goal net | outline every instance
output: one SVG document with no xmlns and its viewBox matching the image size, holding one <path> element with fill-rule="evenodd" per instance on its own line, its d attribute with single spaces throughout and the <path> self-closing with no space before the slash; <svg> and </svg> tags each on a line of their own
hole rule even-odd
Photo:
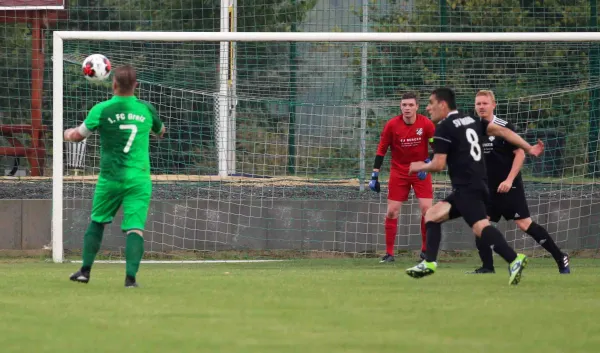
<svg viewBox="0 0 600 353">
<path fill-rule="evenodd" d="M 54 32 L 53 53 L 53 260 L 79 257 L 90 215 L 93 191 L 99 172 L 100 145 L 97 133 L 79 144 L 63 143 L 62 129 L 80 124 L 93 105 L 112 96 L 111 81 L 96 83 L 86 81 L 81 74 L 81 62 L 88 54 L 103 53 L 115 67 L 129 62 L 138 69 L 139 97 L 155 105 L 168 130 L 165 140 L 151 140 L 153 195 L 144 236 L 146 259 L 187 260 L 230 257 L 293 257 L 316 253 L 357 256 L 379 255 L 385 248 L 384 226 L 390 153 L 386 157 L 382 171 L 382 193 L 376 194 L 366 188 L 382 126 L 399 112 L 399 96 L 408 90 L 419 93 L 420 113 L 424 114 L 429 94 L 435 87 L 450 86 L 456 90 L 460 109 L 472 113 L 475 93 L 482 88 L 494 90 L 498 103 L 496 115 L 515 124 L 519 134 L 531 143 L 541 137 L 548 149 L 540 159 L 527 158 L 523 171 L 528 202 L 534 220 L 547 228 L 560 247 L 571 250 L 598 249 L 600 207 L 596 184 L 600 114 L 600 36 L 595 33 L 180 33 L 154 32 Z M 420 249 L 420 211 L 413 193 L 402 207 L 397 240 L 398 250 Z M 474 250 L 474 237 L 462 220 L 445 223 L 442 250 Z M 121 214 L 106 228 L 100 258 L 119 259 L 124 256 L 125 238 L 120 231 Z M 544 250 L 512 224 L 499 223 L 514 248 L 541 256 Z M 448 178 L 445 172 L 434 175 L 434 202 L 451 192 Z"/>
</svg>

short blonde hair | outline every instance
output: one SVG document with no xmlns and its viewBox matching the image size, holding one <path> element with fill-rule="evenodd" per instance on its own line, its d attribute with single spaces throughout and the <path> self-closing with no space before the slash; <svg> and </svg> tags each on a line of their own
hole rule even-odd
<svg viewBox="0 0 600 353">
<path fill-rule="evenodd" d="M 483 96 L 489 97 L 492 101 L 494 103 L 496 102 L 494 92 L 490 90 L 481 90 L 477 92 L 476 97 Z"/>
</svg>

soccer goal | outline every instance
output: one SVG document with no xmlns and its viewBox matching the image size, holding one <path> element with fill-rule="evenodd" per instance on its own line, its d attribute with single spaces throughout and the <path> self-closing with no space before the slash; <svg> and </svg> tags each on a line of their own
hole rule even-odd
<svg viewBox="0 0 600 353">
<path fill-rule="evenodd" d="M 548 150 L 540 160 L 527 159 L 523 171 L 528 200 L 534 220 L 546 227 L 561 248 L 569 250 L 597 249 L 600 244 L 600 205 L 597 185 L 600 120 L 600 33 L 267 33 L 111 32 L 55 31 L 53 39 L 53 154 L 52 243 L 53 260 L 78 259 L 90 214 L 93 191 L 99 172 L 100 147 L 97 134 L 86 139 L 85 146 L 64 146 L 63 129 L 80 124 L 93 104 L 111 97 L 111 82 L 89 83 L 81 76 L 81 61 L 93 52 L 109 57 L 114 67 L 128 62 L 138 69 L 139 97 L 154 104 L 167 127 L 167 139 L 151 141 L 153 197 L 145 234 L 146 260 L 194 260 L 206 258 L 287 258 L 319 253 L 334 256 L 367 256 L 379 254 L 385 249 L 383 220 L 386 212 L 386 183 L 390 154 L 384 159 L 382 194 L 376 194 L 365 188 L 383 123 L 399 113 L 399 96 L 409 90 L 420 94 L 420 113 L 424 114 L 430 91 L 440 85 L 455 88 L 461 109 L 472 112 L 475 93 L 481 89 L 494 89 L 498 105 L 495 114 L 515 124 L 518 133 L 531 142 L 542 137 Z M 397 250 L 420 249 L 420 210 L 412 193 L 400 216 Z M 441 250 L 474 250 L 473 235 L 461 220 L 445 224 Z M 99 259 L 121 260 L 125 243 L 119 216 L 106 229 Z M 514 248 L 541 256 L 544 250 L 511 224 L 499 223 Z M 434 198 L 440 201 L 450 190 L 446 174 L 434 175 Z"/>
</svg>

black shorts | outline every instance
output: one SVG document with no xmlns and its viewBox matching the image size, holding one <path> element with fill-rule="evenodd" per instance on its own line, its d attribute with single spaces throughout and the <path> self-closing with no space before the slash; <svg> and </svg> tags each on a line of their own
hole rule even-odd
<svg viewBox="0 0 600 353">
<path fill-rule="evenodd" d="M 479 220 L 487 219 L 487 209 L 486 207 L 489 203 L 489 193 L 486 187 L 471 188 L 467 187 L 461 188 L 454 188 L 454 191 L 443 200 L 451 205 L 449 217 L 451 219 L 462 217 L 471 228 Z"/>
<path fill-rule="evenodd" d="M 503 216 L 505 220 L 516 220 L 529 218 L 530 214 L 526 198 L 522 180 L 518 179 L 513 184 L 511 190 L 507 193 L 497 193 L 497 185 L 495 189 L 490 189 L 490 202 L 488 206 L 488 214 L 492 222 L 498 222 Z"/>
</svg>

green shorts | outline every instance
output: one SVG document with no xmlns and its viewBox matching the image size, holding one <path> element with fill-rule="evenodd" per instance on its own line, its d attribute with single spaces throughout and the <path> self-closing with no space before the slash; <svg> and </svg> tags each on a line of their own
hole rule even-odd
<svg viewBox="0 0 600 353">
<path fill-rule="evenodd" d="M 152 191 L 152 184 L 150 178 L 143 177 L 125 182 L 121 182 L 105 179 L 100 176 L 95 190 L 92 209 L 91 220 L 98 223 L 111 223 L 115 215 L 121 206 L 123 206 L 123 220 L 120 228 L 125 232 L 133 229 L 144 230 L 149 208 Z"/>
</svg>

